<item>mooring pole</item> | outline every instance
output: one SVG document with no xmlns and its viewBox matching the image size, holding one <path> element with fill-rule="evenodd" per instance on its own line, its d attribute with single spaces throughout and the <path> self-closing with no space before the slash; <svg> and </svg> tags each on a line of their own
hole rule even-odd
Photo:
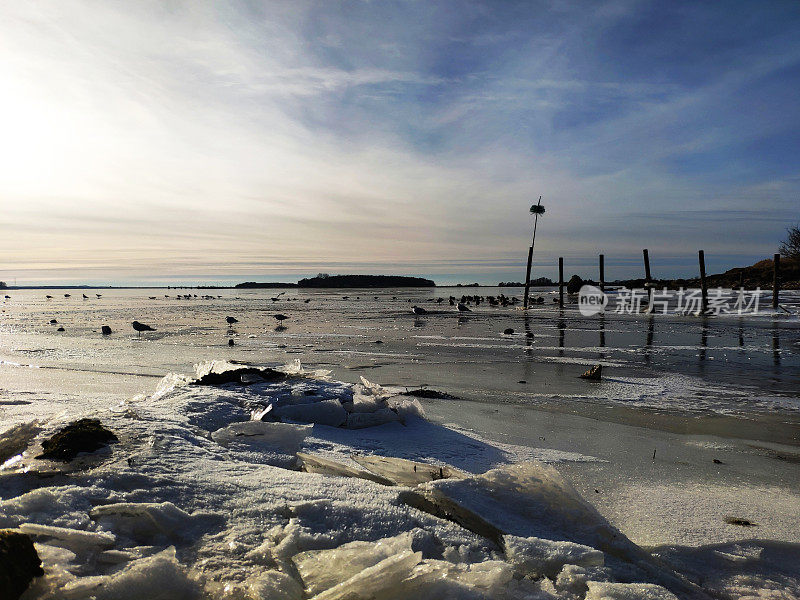
<svg viewBox="0 0 800 600">
<path fill-rule="evenodd" d="M 699 260 L 700 276 L 702 299 L 702 314 L 706 314 L 708 309 L 708 296 L 706 280 L 706 275 L 704 257 L 704 251 L 699 249 Z"/>
<path fill-rule="evenodd" d="M 559 307 L 562 308 L 564 307 L 564 284 L 563 257 L 559 257 Z"/>
<path fill-rule="evenodd" d="M 524 308 L 528 308 L 530 283 L 530 277 L 532 265 L 532 257 L 535 244 L 535 239 L 538 222 L 538 216 L 545 213 L 545 209 L 541 204 L 542 196 L 540 196 L 537 204 L 530 207 L 530 213 L 534 215 L 534 225 L 531 245 L 529 251 L 525 283 L 524 304 Z"/>
<path fill-rule="evenodd" d="M 780 254 L 774 254 L 773 275 L 773 300 L 772 304 L 774 310 L 779 308 L 779 301 L 780 279 L 779 271 L 780 267 Z"/>
<path fill-rule="evenodd" d="M 529 249 L 527 261 L 526 279 L 524 293 L 524 308 L 528 308 L 529 299 L 530 279 L 530 275 L 532 266 L 533 246 L 530 246 Z"/>
<path fill-rule="evenodd" d="M 652 310 L 652 294 L 651 275 L 649 257 L 648 249 L 643 249 L 643 256 L 645 271 L 645 286 L 648 291 L 648 308 Z"/>
<path fill-rule="evenodd" d="M 599 287 L 601 291 L 604 291 L 605 282 L 604 273 L 604 255 L 600 253 L 599 258 Z"/>
</svg>

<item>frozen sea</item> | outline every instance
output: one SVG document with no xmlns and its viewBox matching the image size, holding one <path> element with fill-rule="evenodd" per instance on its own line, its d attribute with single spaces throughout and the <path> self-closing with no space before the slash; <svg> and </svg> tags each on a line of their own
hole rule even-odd
<svg viewBox="0 0 800 600">
<path fill-rule="evenodd" d="M 471 475 L 537 460 L 553 466 L 607 522 L 692 582 L 702 580 L 719 597 L 799 597 L 800 528 L 800 298 L 794 291 L 782 294 L 783 310 L 753 316 L 725 315 L 714 317 L 606 313 L 585 318 L 573 303 L 559 311 L 551 288 L 533 291 L 545 301 L 528 311 L 482 303 L 461 314 L 448 301 L 448 296 L 522 296 L 520 288 L 460 288 L 386 290 L 209 290 L 187 289 L 10 290 L 0 306 L 0 432 L 36 419 L 40 437 L 81 416 L 95 416 L 123 435 L 108 458 L 74 473 L 55 466 L 46 479 L 30 453 L 15 458 L 0 471 L 0 527 L 30 523 L 96 531 L 105 527 L 86 516 L 94 506 L 123 502 L 170 502 L 191 515 L 197 531 L 183 539 L 132 540 L 116 532 L 129 557 L 110 566 L 62 544 L 41 541 L 55 569 L 30 597 L 128 597 L 100 594 L 90 580 L 128 573 L 139 564 L 152 582 L 162 570 L 181 565 L 191 570 L 185 597 L 192 597 L 195 578 L 208 597 L 279 597 L 275 581 L 262 596 L 253 591 L 257 568 L 295 575 L 274 550 L 268 562 L 252 554 L 270 541 L 308 551 L 414 532 L 423 557 L 413 570 L 444 558 L 459 566 L 502 561 L 495 548 L 448 521 L 400 510 L 391 489 L 356 480 L 297 473 L 275 458 L 247 449 L 220 456 L 209 434 L 247 418 L 258 392 L 235 390 L 174 389 L 175 374 L 192 374 L 196 363 L 224 361 L 297 370 L 336 399 L 364 378 L 392 392 L 422 388 L 448 393 L 448 398 L 419 398 L 427 420 L 393 423 L 356 431 L 316 424 L 304 439 L 301 451 L 353 466 L 352 453 L 384 455 L 455 468 Z M 589 584 L 567 593 L 567 572 L 561 589 L 538 579 L 538 589 L 486 588 L 487 597 L 595 597 Z M 605 367 L 602 382 L 582 380 L 578 376 L 594 363 Z M 608 573 L 595 575 L 598 581 L 625 581 L 623 571 L 607 563 Z M 261 389 L 261 398 L 309 392 L 297 385 L 291 390 Z M 130 324 L 135 319 L 157 329 L 138 336 Z M 667 580 L 629 575 L 627 579 L 669 585 Z M 154 553 L 174 546 L 177 558 Z M 428 314 L 413 315 L 412 305 L 423 307 Z M 342 508 L 348 495 L 355 499 L 347 512 Z M 102 325 L 111 326 L 112 335 L 100 335 Z"/>
</svg>

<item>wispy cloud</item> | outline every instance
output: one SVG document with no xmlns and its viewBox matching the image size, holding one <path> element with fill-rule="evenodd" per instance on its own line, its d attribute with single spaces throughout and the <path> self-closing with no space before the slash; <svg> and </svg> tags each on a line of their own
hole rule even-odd
<svg viewBox="0 0 800 600">
<path fill-rule="evenodd" d="M 716 6 L 628 1 L 598 3 L 334 3 L 90 2 L 81 0 L 4 4 L 0 37 L 0 278 L 143 279 L 169 276 L 220 277 L 248 274 L 326 270 L 326 266 L 417 272 L 489 272 L 501 279 L 519 278 L 529 234 L 526 207 L 541 193 L 548 207 L 536 260 L 636 253 L 643 243 L 665 256 L 702 247 L 721 256 L 761 256 L 772 252 L 796 206 L 800 183 L 800 109 L 794 94 L 800 83 L 800 47 L 794 39 L 800 13 L 792 4 Z"/>
</svg>

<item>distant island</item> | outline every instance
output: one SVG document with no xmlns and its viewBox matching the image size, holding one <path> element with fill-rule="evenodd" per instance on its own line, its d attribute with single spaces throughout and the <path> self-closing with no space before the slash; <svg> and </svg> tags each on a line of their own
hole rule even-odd
<svg viewBox="0 0 800 600">
<path fill-rule="evenodd" d="M 248 282 L 237 284 L 235 288 L 263 288 L 267 289 L 272 288 L 382 288 L 405 287 L 435 287 L 435 282 L 425 278 L 405 276 L 375 275 L 332 275 L 321 273 L 315 277 L 301 279 L 297 284 L 291 283 L 268 283 Z"/>
</svg>

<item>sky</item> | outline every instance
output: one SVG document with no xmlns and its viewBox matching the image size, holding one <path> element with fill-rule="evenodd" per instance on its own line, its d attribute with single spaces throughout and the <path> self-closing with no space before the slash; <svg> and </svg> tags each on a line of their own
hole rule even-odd
<svg viewBox="0 0 800 600">
<path fill-rule="evenodd" d="M 533 276 L 556 276 L 557 257 L 564 256 L 566 272 L 596 277 L 597 253 L 606 255 L 606 279 L 642 276 L 641 249 L 649 248 L 654 277 L 691 276 L 697 272 L 697 249 L 704 249 L 710 273 L 748 264 L 774 253 L 787 228 L 800 220 L 800 2 L 701 2 L 624 0 L 573 2 L 366 1 L 260 2 L 66 0 L 9 2 L 0 3 L 0 279 L 12 284 L 150 284 L 296 280 L 319 272 L 421 274 L 443 283 L 523 280 L 533 221 L 528 209 L 541 195 L 546 212 L 538 221 Z"/>
</svg>

